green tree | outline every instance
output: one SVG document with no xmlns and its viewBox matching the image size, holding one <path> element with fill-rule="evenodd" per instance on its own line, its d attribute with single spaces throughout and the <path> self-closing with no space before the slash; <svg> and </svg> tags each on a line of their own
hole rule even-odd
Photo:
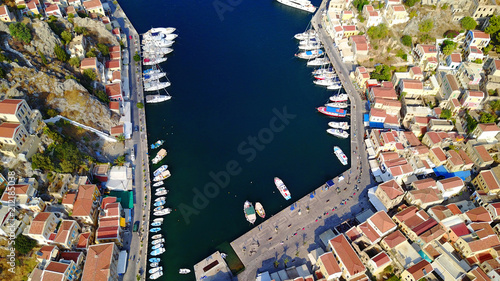
<svg viewBox="0 0 500 281">
<path fill-rule="evenodd" d="M 419 0 L 406 0 L 404 3 L 405 5 L 409 7 L 413 7 Z"/>
<path fill-rule="evenodd" d="M 387 25 L 383 23 L 379 24 L 380 25 L 370 27 L 367 32 L 368 36 L 372 39 L 380 39 L 385 38 L 388 34 L 389 31 Z"/>
<path fill-rule="evenodd" d="M 36 240 L 34 240 L 22 234 L 21 234 L 17 236 L 15 240 L 14 247 L 20 254 L 25 255 L 29 253 L 37 244 Z"/>
<path fill-rule="evenodd" d="M 86 53 L 86 57 L 88 58 L 93 57 L 97 57 L 97 55 L 94 48 L 92 48 Z"/>
<path fill-rule="evenodd" d="M 379 80 L 380 81 L 389 81 L 391 78 L 391 70 L 389 66 L 387 65 L 380 64 L 375 67 L 375 71 L 374 71 L 370 74 L 370 78 Z"/>
<path fill-rule="evenodd" d="M 31 42 L 32 38 L 31 32 L 30 30 L 24 23 L 20 22 L 16 22 L 9 25 L 9 30 L 11 35 L 15 38 L 22 41 L 27 44 Z"/>
<path fill-rule="evenodd" d="M 442 51 L 444 55 L 450 55 L 456 48 L 457 43 L 454 42 L 450 40 L 444 40 L 442 44 L 441 45 Z"/>
<path fill-rule="evenodd" d="M 492 44 L 488 44 L 487 46 L 483 48 L 483 52 L 486 54 L 490 52 L 493 48 L 494 46 Z"/>
<path fill-rule="evenodd" d="M 140 62 L 141 60 L 141 58 L 139 54 L 138 53 L 137 51 L 133 57 L 134 61 L 136 62 Z"/>
<path fill-rule="evenodd" d="M 52 118 L 53 117 L 57 116 L 58 114 L 58 112 L 56 110 L 52 109 L 48 109 L 47 111 L 47 115 Z"/>
<path fill-rule="evenodd" d="M 285 266 L 286 267 L 289 262 L 289 258 L 288 257 L 285 257 L 284 261 L 283 259 L 283 262 Z"/>
<path fill-rule="evenodd" d="M 452 115 L 452 114 L 451 110 L 447 109 L 442 109 L 442 111 L 440 115 L 440 118 L 443 119 L 450 119 Z"/>
<path fill-rule="evenodd" d="M 489 113 L 483 112 L 482 111 L 479 121 L 479 123 L 491 123 L 496 122 L 497 118 L 496 114 Z"/>
<path fill-rule="evenodd" d="M 40 56 L 42 62 L 46 67 L 48 64 L 48 62 L 44 54 L 39 51 L 38 52 L 38 53 Z"/>
<path fill-rule="evenodd" d="M 76 16 L 72 13 L 69 13 L 67 19 L 68 17 L 68 21 L 73 24 L 74 24 L 74 16 Z"/>
<path fill-rule="evenodd" d="M 109 54 L 109 47 L 107 45 L 100 43 L 98 43 L 97 46 L 97 48 L 103 56 L 108 56 Z"/>
<path fill-rule="evenodd" d="M 489 26 L 484 29 L 485 33 L 492 34 L 493 34 L 499 31 L 500 29 L 500 16 L 492 16 L 489 20 Z"/>
<path fill-rule="evenodd" d="M 80 58 L 76 56 L 75 57 L 71 57 L 69 60 L 69 64 L 74 67 L 76 68 L 80 66 L 81 62 Z"/>
<path fill-rule="evenodd" d="M 86 36 L 89 35 L 88 29 L 84 27 L 80 26 L 74 26 L 74 30 L 77 34 Z"/>
<path fill-rule="evenodd" d="M 412 45 L 412 37 L 408 35 L 404 35 L 401 37 L 401 41 L 404 46 L 411 47 Z"/>
<path fill-rule="evenodd" d="M 0 68 L 0 78 L 5 78 L 6 76 L 6 72 L 1 66 Z"/>
<path fill-rule="evenodd" d="M 495 111 L 496 111 L 500 110 L 500 100 L 494 100 L 489 103 L 492 110 Z"/>
<path fill-rule="evenodd" d="M 121 134 L 117 136 L 116 139 L 121 142 L 124 142 L 125 140 L 125 136 L 122 134 Z"/>
<path fill-rule="evenodd" d="M 59 45 L 56 45 L 54 48 L 54 52 L 59 60 L 63 62 L 67 62 L 69 59 L 69 55 L 65 50 L 64 48 Z"/>
<path fill-rule="evenodd" d="M 370 3 L 368 0 L 354 0 L 352 3 L 353 6 L 360 12 L 362 11 L 364 6 Z"/>
<path fill-rule="evenodd" d="M 95 92 L 95 96 L 101 101 L 107 104 L 110 102 L 109 98 L 105 91 L 101 90 L 96 90 Z"/>
<path fill-rule="evenodd" d="M 137 108 L 141 109 L 144 108 L 144 104 L 141 102 L 139 102 L 136 104 Z"/>
<path fill-rule="evenodd" d="M 472 17 L 466 16 L 467 17 L 463 17 L 460 21 L 462 28 L 468 30 L 473 30 L 476 28 L 477 24 L 477 23 Z"/>
<path fill-rule="evenodd" d="M 32 159 L 32 165 L 33 169 L 39 169 L 45 171 L 52 171 L 54 168 L 54 166 L 50 158 L 50 157 L 47 156 L 41 153 L 36 153 L 38 154 L 33 155 L 31 161 Z"/>
<path fill-rule="evenodd" d="M 273 263 L 274 267 L 277 268 L 279 267 L 279 261 L 277 260 L 276 259 Z"/>
<path fill-rule="evenodd" d="M 433 29 L 434 25 L 434 23 L 432 19 L 428 19 L 423 21 L 419 24 L 419 31 L 423 33 L 427 33 Z"/>
<path fill-rule="evenodd" d="M 93 81 L 97 80 L 97 76 L 96 72 L 92 69 L 85 69 L 83 73 L 83 75 L 87 80 L 88 81 Z"/>
<path fill-rule="evenodd" d="M 125 156 L 126 155 L 120 155 L 122 156 L 118 156 L 114 161 L 114 164 L 118 166 L 122 166 L 126 163 Z"/>
<path fill-rule="evenodd" d="M 73 36 L 71 32 L 64 30 L 63 32 L 62 30 L 61 37 L 65 43 L 65 45 L 69 44 L 73 38 Z"/>
</svg>

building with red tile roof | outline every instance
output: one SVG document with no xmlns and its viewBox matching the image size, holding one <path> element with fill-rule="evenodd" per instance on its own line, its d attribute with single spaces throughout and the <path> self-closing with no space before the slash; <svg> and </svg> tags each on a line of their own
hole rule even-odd
<svg viewBox="0 0 500 281">
<path fill-rule="evenodd" d="M 443 197 L 440 191 L 436 188 L 424 188 L 426 189 L 413 190 L 409 191 L 405 196 L 405 201 L 410 205 L 414 205 L 420 208 L 425 209 L 431 206 L 439 204 L 443 202 Z"/>
<path fill-rule="evenodd" d="M 473 222 L 485 222 L 490 223 L 493 221 L 491 217 L 489 212 L 487 211 L 485 207 L 481 206 L 465 212 L 466 218 L 467 216 L 468 221 Z"/>
<path fill-rule="evenodd" d="M 52 241 L 50 238 L 51 234 L 55 231 L 56 227 L 60 220 L 54 213 L 48 212 L 39 212 L 34 218 L 29 227 L 24 230 L 24 235 L 25 235 L 37 241 L 37 243 L 44 245 L 49 245 Z"/>
<path fill-rule="evenodd" d="M 74 245 L 78 242 L 78 236 L 80 232 L 80 227 L 76 221 L 72 220 L 62 220 L 62 221 L 55 238 L 53 241 L 54 244 L 56 244 L 62 248 L 68 249 L 72 249 Z"/>
<path fill-rule="evenodd" d="M 377 275 L 382 272 L 385 268 L 391 264 L 392 262 L 391 258 L 384 252 L 382 251 L 370 259 L 366 264 L 372 275 Z"/>
<path fill-rule="evenodd" d="M 82 275 L 81 281 L 107 281 L 113 278 L 118 276 L 117 271 L 118 259 L 119 251 L 117 246 L 113 243 L 107 243 L 105 244 L 99 244 L 88 247 L 87 256 L 84 267 Z"/>
<path fill-rule="evenodd" d="M 437 181 L 437 186 L 439 190 L 440 190 L 442 194 L 444 199 L 447 199 L 455 195 L 456 195 L 461 191 L 464 186 L 464 184 L 463 180 L 459 177 L 453 177 L 441 180 Z"/>
<path fill-rule="evenodd" d="M 55 245 L 47 245 L 41 247 L 36 254 L 36 257 L 39 262 L 41 262 L 44 260 L 50 261 L 56 259 L 59 253 L 59 248 Z"/>
<path fill-rule="evenodd" d="M 406 241 L 407 241 L 407 239 L 403 234 L 401 231 L 397 230 L 388 235 L 382 240 L 380 244 L 383 249 L 387 251 L 389 251 L 396 247 L 398 245 Z"/>
<path fill-rule="evenodd" d="M 76 245 L 75 249 L 80 250 L 86 250 L 93 242 L 93 232 L 84 232 L 86 233 L 81 233 L 78 237 L 78 241 Z"/>
<path fill-rule="evenodd" d="M 74 206 L 72 216 L 83 223 L 90 224 L 95 224 L 97 212 L 98 207 L 100 203 L 100 197 L 101 195 L 96 185 L 88 184 L 90 185 L 80 185 L 78 189 L 78 194 Z"/>
<path fill-rule="evenodd" d="M 365 267 L 352 247 L 347 240 L 344 235 L 341 234 L 330 240 L 329 243 L 333 253 L 334 253 L 340 268 L 342 269 L 342 277 L 348 280 L 363 275 L 366 271 Z"/>
<path fill-rule="evenodd" d="M 432 266 L 428 261 L 424 260 L 423 260 L 408 268 L 402 272 L 401 277 L 402 280 L 411 281 L 417 281 L 423 278 L 433 271 L 433 267 Z"/>
<path fill-rule="evenodd" d="M 401 187 L 396 181 L 392 179 L 383 183 L 379 184 L 375 192 L 376 197 L 380 200 L 386 209 L 389 210 L 398 205 L 399 205 L 404 198 L 405 192 Z"/>
<path fill-rule="evenodd" d="M 337 261 L 334 256 L 332 252 L 328 252 L 323 254 L 317 259 L 316 266 L 318 266 L 321 273 L 326 279 L 327 280 L 334 280 L 339 278 L 342 276 L 342 272 Z"/>
<path fill-rule="evenodd" d="M 416 190 L 420 190 L 430 188 L 437 188 L 437 186 L 436 181 L 432 178 L 426 178 L 424 179 L 418 180 L 411 183 L 412 188 Z"/>
<path fill-rule="evenodd" d="M 106 93 L 111 101 L 119 101 L 123 100 L 123 96 L 122 92 L 121 83 L 117 82 L 119 83 L 114 83 L 105 85 L 105 87 Z"/>
<path fill-rule="evenodd" d="M 500 220 L 500 202 L 496 202 L 498 203 L 491 203 L 489 204 L 485 207 L 489 213 L 492 219 L 493 220 L 495 221 Z"/>
</svg>

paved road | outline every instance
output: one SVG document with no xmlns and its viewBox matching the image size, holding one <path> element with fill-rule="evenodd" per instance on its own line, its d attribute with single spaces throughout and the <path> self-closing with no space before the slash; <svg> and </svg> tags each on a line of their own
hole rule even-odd
<svg viewBox="0 0 500 281">
<path fill-rule="evenodd" d="M 139 36 L 137 32 L 130 22 L 121 8 L 117 8 L 113 14 L 120 24 L 123 32 L 127 36 L 128 48 L 124 51 L 129 52 L 129 63 L 128 72 L 130 90 L 131 114 L 131 119 L 134 128 L 139 127 L 138 131 L 134 131 L 131 139 L 126 141 L 126 148 L 131 152 L 133 147 L 135 154 L 135 161 L 131 161 L 134 168 L 134 204 L 132 224 L 137 220 L 142 224 L 138 233 L 132 233 L 132 225 L 128 229 L 123 238 L 124 242 L 123 249 L 129 250 L 129 257 L 127 271 L 120 279 L 127 281 L 137 281 L 137 275 L 142 276 L 141 280 L 146 280 L 145 276 L 146 264 L 147 237 L 149 226 L 147 223 L 149 220 L 149 200 L 150 196 L 149 167 L 149 161 L 145 114 L 145 110 L 137 108 L 136 104 L 140 102 L 144 103 L 144 94 L 142 88 L 141 76 L 142 72 L 141 64 L 134 61 L 133 58 L 136 52 L 140 52 L 140 45 Z M 129 155 L 129 161 L 133 157 Z"/>
<path fill-rule="evenodd" d="M 257 273 L 265 271 L 274 272 L 284 268 L 284 260 L 289 259 L 287 266 L 307 264 L 311 270 L 311 265 L 307 257 L 308 251 L 323 246 L 319 239 L 319 235 L 325 231 L 341 224 L 346 220 L 353 217 L 363 210 L 372 207 L 368 201 L 365 188 L 375 185 L 370 175 L 366 151 L 364 144 L 364 131 L 363 116 L 365 103 L 361 98 L 350 79 L 348 70 L 342 61 L 339 54 L 333 45 L 333 41 L 319 25 L 321 18 L 321 11 L 325 6 L 327 1 L 324 1 L 312 21 L 313 27 L 317 30 L 324 45 L 325 49 L 343 84 L 344 88 L 350 97 L 351 103 L 351 169 L 344 173 L 347 179 L 339 183 L 337 178 L 333 181 L 342 189 L 339 195 L 334 188 L 327 190 L 323 186 L 315 190 L 315 197 L 306 196 L 293 204 L 294 210 L 288 207 L 237 239 L 231 244 L 247 269 L 238 276 L 238 280 L 253 280 Z M 273 264 L 276 260 L 280 263 L 277 269 Z M 361 193 L 355 190 L 356 185 L 360 188 Z M 355 179 L 360 178 L 360 183 Z"/>
</svg>

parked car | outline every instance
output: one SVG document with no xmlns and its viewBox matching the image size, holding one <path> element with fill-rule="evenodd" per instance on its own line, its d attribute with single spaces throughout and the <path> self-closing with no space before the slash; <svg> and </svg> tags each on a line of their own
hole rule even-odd
<svg viewBox="0 0 500 281">
<path fill-rule="evenodd" d="M 139 228 L 140 222 L 138 221 L 136 221 L 133 226 L 133 232 L 137 232 Z"/>
</svg>

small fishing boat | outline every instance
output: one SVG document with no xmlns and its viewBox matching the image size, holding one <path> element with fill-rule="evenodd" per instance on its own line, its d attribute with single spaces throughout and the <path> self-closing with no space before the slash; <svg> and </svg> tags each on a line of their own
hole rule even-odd
<svg viewBox="0 0 500 281">
<path fill-rule="evenodd" d="M 179 274 L 187 274 L 191 272 L 191 271 L 190 269 L 182 268 L 180 269 L 179 270 Z"/>
<path fill-rule="evenodd" d="M 349 129 L 349 125 L 348 122 L 332 122 L 334 121 L 328 123 L 328 125 L 332 128 L 347 130 Z"/>
<path fill-rule="evenodd" d="M 164 209 L 164 206 L 159 206 L 155 208 L 152 210 L 156 212 L 160 211 Z"/>
<path fill-rule="evenodd" d="M 152 160 L 152 163 L 155 164 L 159 163 L 167 154 L 167 152 L 163 147 Z"/>
<path fill-rule="evenodd" d="M 162 223 L 160 222 L 152 222 L 151 225 L 152 226 L 156 227 L 161 226 Z"/>
<path fill-rule="evenodd" d="M 155 228 L 150 229 L 150 232 L 153 233 L 159 232 L 161 229 L 162 228 L 157 227 Z"/>
<path fill-rule="evenodd" d="M 324 105 L 327 106 L 339 108 L 348 108 L 348 104 L 346 103 L 329 103 Z"/>
<path fill-rule="evenodd" d="M 150 267 L 152 268 L 160 266 L 159 265 L 159 263 L 157 262 L 155 263 L 150 263 Z"/>
<path fill-rule="evenodd" d="M 261 203 L 260 202 L 256 202 L 255 207 L 256 212 L 261 218 L 265 218 L 265 211 Z"/>
<path fill-rule="evenodd" d="M 223 253 L 221 253 L 221 256 L 224 260 L 227 256 L 227 254 Z"/>
<path fill-rule="evenodd" d="M 163 275 L 163 271 L 158 271 L 160 272 L 157 272 L 151 275 L 150 276 L 149 278 L 153 280 L 155 280 L 162 276 Z"/>
<path fill-rule="evenodd" d="M 255 210 L 252 204 L 247 199 L 244 204 L 244 212 L 246 220 L 253 224 L 254 223 L 256 219 Z"/>
<path fill-rule="evenodd" d="M 156 267 L 149 270 L 149 273 L 152 274 L 157 272 L 161 270 L 162 270 L 162 266 L 158 266 L 160 267 Z"/>
<path fill-rule="evenodd" d="M 150 257 L 149 262 L 154 263 L 159 263 L 161 261 L 160 258 L 151 258 Z M 162 234 L 158 234 L 154 236 L 160 235 Z"/>
<path fill-rule="evenodd" d="M 156 216 L 161 216 L 165 215 L 170 214 L 171 210 L 170 208 L 166 208 L 160 211 L 156 211 L 152 214 Z"/>
<path fill-rule="evenodd" d="M 342 84 L 340 83 L 335 83 L 335 84 L 327 86 L 327 89 L 330 90 L 337 90 L 342 88 Z"/>
<path fill-rule="evenodd" d="M 317 108 L 318 112 L 333 117 L 346 117 L 347 114 L 345 109 L 336 108 L 332 107 L 326 107 L 322 106 L 324 107 L 319 107 Z"/>
<path fill-rule="evenodd" d="M 167 202 L 163 200 L 161 200 L 154 203 L 154 205 L 155 207 L 162 206 Z"/>
<path fill-rule="evenodd" d="M 327 131 L 328 133 L 340 138 L 344 138 L 344 139 L 349 137 L 349 133 L 340 129 L 335 129 L 331 128 L 333 129 L 327 129 Z"/>
<path fill-rule="evenodd" d="M 158 187 L 164 184 L 164 182 L 162 181 L 160 181 L 155 183 L 154 182 L 153 187 Z"/>
<path fill-rule="evenodd" d="M 166 190 L 165 187 L 160 187 L 156 189 L 156 192 L 165 191 Z"/>
<path fill-rule="evenodd" d="M 160 239 L 156 239 L 152 241 L 152 245 L 156 245 L 157 244 L 165 242 L 164 241 L 164 239 L 162 238 Z"/>
<path fill-rule="evenodd" d="M 164 140 L 159 140 L 155 142 L 156 143 L 151 144 L 150 148 L 153 149 L 155 149 L 161 146 L 162 144 L 163 146 Z"/>
<path fill-rule="evenodd" d="M 153 174 L 154 176 L 158 176 L 160 174 L 164 171 L 168 169 L 168 165 L 162 165 L 162 166 L 155 170 Z"/>
<path fill-rule="evenodd" d="M 161 248 L 164 246 L 161 242 L 160 244 L 154 245 L 152 247 L 153 250 Z"/>
<path fill-rule="evenodd" d="M 158 175 L 153 178 L 154 183 L 155 182 L 166 179 L 167 178 L 171 176 L 171 174 L 169 170 L 166 170 L 162 172 Z"/>
<path fill-rule="evenodd" d="M 157 198 L 156 197 L 155 202 L 162 201 L 166 200 L 166 197 L 164 196 L 162 196 Z"/>
<path fill-rule="evenodd" d="M 297 33 L 299 34 L 294 35 L 294 38 L 298 40 L 305 40 L 309 38 L 316 37 L 318 35 L 316 31 L 314 29 L 310 29 L 302 33 Z"/>
<path fill-rule="evenodd" d="M 280 192 L 283 197 L 287 200 L 291 199 L 291 195 L 288 189 L 280 178 L 276 177 L 274 178 L 274 182 L 277 188 Z"/>
<path fill-rule="evenodd" d="M 164 219 L 162 218 L 156 218 L 152 221 L 157 222 L 163 222 Z"/>
<path fill-rule="evenodd" d="M 166 190 L 160 190 L 162 191 L 157 191 L 155 194 L 155 196 L 162 196 L 167 194 L 169 192 Z"/>
</svg>

